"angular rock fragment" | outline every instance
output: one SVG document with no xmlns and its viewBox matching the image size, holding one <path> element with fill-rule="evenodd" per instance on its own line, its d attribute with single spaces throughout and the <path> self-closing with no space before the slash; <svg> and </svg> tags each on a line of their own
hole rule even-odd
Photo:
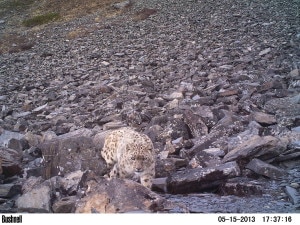
<svg viewBox="0 0 300 225">
<path fill-rule="evenodd" d="M 43 175 L 44 178 L 48 179 L 53 176 L 66 174 L 72 172 L 79 170 L 87 170 L 89 169 L 100 175 L 105 174 L 106 169 L 106 165 L 95 146 L 91 137 L 92 132 L 88 130 L 82 130 L 81 132 L 79 131 L 62 135 L 48 142 L 41 143 L 38 147 L 42 150 L 43 156 L 45 160 L 45 167 Z"/>
<path fill-rule="evenodd" d="M 20 174 L 22 170 L 22 159 L 23 155 L 22 152 L 17 151 L 9 148 L 4 147 L 0 147 L 0 157 L 2 161 L 2 166 L 3 174 L 6 176 L 12 176 Z"/>
<path fill-rule="evenodd" d="M 286 175 L 286 173 L 285 171 L 274 166 L 270 164 L 264 162 L 258 159 L 254 158 L 246 165 L 246 168 L 251 170 L 258 174 L 274 179 L 279 179 Z"/>
<path fill-rule="evenodd" d="M 219 190 L 220 194 L 225 195 L 247 196 L 257 195 L 261 195 L 263 192 L 263 188 L 261 184 L 257 181 L 256 180 L 252 180 L 245 178 L 231 178 L 233 179 L 229 179 L 225 184 L 222 184 Z"/>
<path fill-rule="evenodd" d="M 21 140 L 24 136 L 25 135 L 16 132 L 6 131 L 8 130 L 3 130 L 0 134 L 0 146 L 7 147 L 8 147 L 8 144 L 11 139 Z"/>
<path fill-rule="evenodd" d="M 187 169 L 183 171 L 176 172 L 170 175 L 167 181 L 168 185 L 167 188 L 168 192 L 175 194 L 197 192 L 201 191 L 215 188 L 222 184 L 226 179 L 238 176 L 240 175 L 240 169 L 236 162 L 229 162 L 218 166 L 214 168 L 205 168 Z"/>
<path fill-rule="evenodd" d="M 286 186 L 285 189 L 285 191 L 289 197 L 291 201 L 294 205 L 296 205 L 300 204 L 300 195 L 295 188 L 288 186 Z"/>
<path fill-rule="evenodd" d="M 254 112 L 253 114 L 254 120 L 262 125 L 271 125 L 276 123 L 277 122 L 275 117 L 272 115 L 261 112 Z"/>
<path fill-rule="evenodd" d="M 257 157 L 264 159 L 267 159 L 272 158 L 278 155 L 283 152 L 286 148 L 286 144 L 284 143 L 279 139 L 272 136 L 265 136 L 261 137 L 257 135 L 253 135 L 253 136 L 244 142 L 237 146 L 237 147 L 226 154 L 223 159 L 223 162 L 227 162 L 236 160 L 245 159 L 249 159 Z"/>
<path fill-rule="evenodd" d="M 45 185 L 41 185 L 41 186 L 31 190 L 19 197 L 16 202 L 19 212 L 40 213 L 49 213 L 51 210 L 50 206 L 51 202 L 51 190 L 49 186 Z"/>
<path fill-rule="evenodd" d="M 184 120 L 185 122 L 188 126 L 191 132 L 193 137 L 197 137 L 205 135 L 209 134 L 208 133 L 208 129 L 204 122 L 202 120 L 200 116 L 196 114 L 195 114 L 190 110 L 186 110 L 184 114 Z"/>
</svg>

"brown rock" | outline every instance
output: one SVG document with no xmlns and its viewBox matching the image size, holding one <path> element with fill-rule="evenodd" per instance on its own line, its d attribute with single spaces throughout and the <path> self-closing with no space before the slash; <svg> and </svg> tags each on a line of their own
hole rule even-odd
<svg viewBox="0 0 300 225">
<path fill-rule="evenodd" d="M 75 211 L 75 206 L 77 198 L 76 196 L 67 196 L 69 197 L 65 197 L 57 201 L 52 205 L 52 209 L 54 213 L 74 213 Z"/>
<path fill-rule="evenodd" d="M 271 125 L 276 123 L 277 122 L 275 116 L 261 112 L 254 112 L 253 114 L 254 120 L 262 125 Z"/>
<path fill-rule="evenodd" d="M 197 137 L 205 135 L 209 134 L 208 133 L 208 129 L 204 122 L 202 120 L 200 116 L 196 114 L 195 114 L 190 110 L 186 110 L 184 114 L 184 120 L 186 124 L 187 124 L 193 136 L 193 137 Z"/>
<path fill-rule="evenodd" d="M 175 194 L 196 192 L 218 187 L 219 185 L 223 183 L 226 179 L 238 176 L 240 175 L 240 171 L 239 167 L 236 162 L 229 162 L 218 166 L 214 168 L 202 168 L 188 169 L 184 171 L 175 172 L 169 176 L 167 181 L 168 185 L 168 192 Z"/>
<path fill-rule="evenodd" d="M 94 212 L 103 213 L 109 213 L 128 212 L 140 210 L 147 212 L 152 212 L 156 211 L 162 207 L 166 201 L 166 200 L 157 194 L 144 187 L 138 183 L 130 180 L 126 180 L 116 179 L 108 180 L 104 178 L 99 178 L 97 183 L 93 180 L 87 182 L 87 186 L 89 187 L 89 190 L 85 197 L 76 203 L 76 213 L 90 213 Z"/>
<path fill-rule="evenodd" d="M 258 159 L 254 158 L 246 165 L 246 168 L 251 170 L 258 174 L 274 179 L 279 179 L 284 176 L 287 175 L 285 171 L 274 166 L 270 164 L 264 162 Z"/>
<path fill-rule="evenodd" d="M 4 147 L 0 147 L 0 158 L 2 161 L 2 173 L 7 176 L 13 176 L 21 173 L 22 169 L 22 162 L 21 164 L 22 156 L 22 152 L 21 152 L 15 150 Z"/>
<path fill-rule="evenodd" d="M 239 93 L 239 91 L 237 90 L 226 90 L 221 92 L 220 93 L 219 91 L 218 96 L 222 97 L 226 97 L 236 95 L 240 94 Z"/>
</svg>

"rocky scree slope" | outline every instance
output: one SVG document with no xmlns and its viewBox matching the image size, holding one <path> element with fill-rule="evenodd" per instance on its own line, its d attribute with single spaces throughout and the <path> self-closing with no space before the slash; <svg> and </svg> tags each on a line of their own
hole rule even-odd
<svg viewBox="0 0 300 225">
<path fill-rule="evenodd" d="M 299 209 L 299 149 L 300 85 L 299 66 L 300 50 L 299 1 L 293 1 L 180 1 L 136 1 L 120 15 L 103 21 L 97 12 L 65 23 L 54 23 L 31 33 L 33 46 L 28 50 L 0 55 L 1 148 L 2 170 L 0 189 L 1 211 L 68 212 L 124 212 L 132 211 L 187 212 L 295 212 Z M 130 126 L 149 135 L 158 150 L 157 177 L 153 190 L 157 193 L 147 191 L 135 183 L 119 180 L 108 182 L 101 177 L 106 171 L 105 164 L 99 155 L 105 134 L 111 129 L 123 126 Z M 26 204 L 33 194 L 46 202 L 36 201 Z M 140 192 L 123 195 L 134 187 Z M 117 202 L 129 202 L 125 208 Z M 130 202 L 131 195 L 139 202 Z M 207 208 L 208 202 L 214 202 L 211 207 Z M 122 188 L 115 191 L 116 185 Z"/>
</svg>

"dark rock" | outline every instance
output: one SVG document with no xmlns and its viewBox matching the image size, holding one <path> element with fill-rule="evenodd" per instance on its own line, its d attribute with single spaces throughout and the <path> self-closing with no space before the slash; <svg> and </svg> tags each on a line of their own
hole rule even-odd
<svg viewBox="0 0 300 225">
<path fill-rule="evenodd" d="M 106 170 L 106 165 L 99 152 L 93 142 L 93 140 L 90 136 L 92 135 L 91 131 L 87 130 L 83 130 L 70 133 L 64 134 L 48 142 L 41 143 L 38 147 L 42 150 L 43 155 L 45 159 L 45 168 L 43 176 L 44 178 L 48 179 L 53 176 L 66 174 L 72 172 L 79 170 L 92 170 L 96 173 L 100 175 L 105 174 Z"/>
<path fill-rule="evenodd" d="M 77 199 L 77 197 L 75 196 L 70 196 L 62 198 L 55 202 L 54 203 L 52 206 L 52 209 L 54 213 L 74 213 L 75 211 L 75 206 Z"/>
<path fill-rule="evenodd" d="M 205 135 L 209 134 L 208 133 L 208 129 L 204 122 L 202 120 L 200 116 L 196 114 L 195 114 L 190 110 L 186 110 L 184 114 L 184 121 L 188 126 L 190 130 L 192 135 L 194 138 L 197 137 Z"/>
<path fill-rule="evenodd" d="M 218 166 L 214 168 L 203 168 L 189 169 L 182 171 L 176 172 L 170 175 L 167 180 L 168 186 L 167 191 L 174 194 L 185 193 L 189 193 L 202 191 L 215 188 L 222 184 L 226 179 L 238 176 L 240 175 L 240 169 L 236 162 L 229 162 Z"/>
<path fill-rule="evenodd" d="M 1 175 L 3 171 L 2 166 L 2 158 L 0 158 L 0 175 Z"/>
<path fill-rule="evenodd" d="M 2 166 L 3 174 L 6 176 L 11 176 L 18 175 L 21 173 L 22 169 L 22 164 L 21 162 L 23 153 L 12 149 L 11 149 L 4 147 L 0 147 L 0 157 L 2 160 Z"/>
<path fill-rule="evenodd" d="M 138 210 L 142 210 L 148 212 L 155 212 L 164 208 L 164 205 L 167 201 L 162 197 L 139 184 L 133 181 L 124 179 L 125 180 L 117 179 L 108 180 L 104 178 L 99 178 L 97 182 L 92 180 L 87 182 L 89 189 L 85 196 L 76 203 L 76 213 L 90 213 L 94 212 L 103 213 L 111 213 L 128 212 Z"/>
<path fill-rule="evenodd" d="M 10 198 L 18 194 L 21 194 L 21 185 L 17 184 L 0 184 L 0 198 Z"/>
<path fill-rule="evenodd" d="M 286 144 L 281 141 L 281 140 L 272 136 L 265 136 L 261 137 L 257 135 L 254 135 L 246 141 L 237 146 L 237 147 L 226 154 L 223 159 L 223 162 L 227 162 L 237 160 L 243 159 L 247 159 L 249 160 L 253 158 L 257 158 L 258 157 L 264 159 L 269 159 L 279 155 L 281 153 L 286 149 Z"/>
<path fill-rule="evenodd" d="M 212 153 L 206 150 L 208 149 L 205 149 L 205 150 L 197 152 L 194 157 L 195 161 L 195 162 L 192 163 L 196 163 L 197 167 L 205 168 L 208 167 L 212 168 L 217 166 L 221 164 L 221 159 L 218 155 L 214 154 L 210 154 Z M 195 165 L 192 167 L 195 168 Z"/>
<path fill-rule="evenodd" d="M 229 179 L 226 183 L 221 185 L 218 192 L 223 195 L 228 195 L 243 196 L 247 196 L 249 197 L 253 195 L 262 195 L 263 193 L 263 186 L 257 180 L 253 180 L 246 178 L 231 178 L 233 179 Z"/>
<path fill-rule="evenodd" d="M 287 175 L 285 171 L 274 166 L 270 164 L 264 162 L 258 159 L 254 158 L 246 165 L 246 168 L 251 170 L 258 174 L 274 179 L 279 179 Z"/>
<path fill-rule="evenodd" d="M 224 132 L 223 130 L 220 130 L 209 133 L 208 135 L 191 139 L 193 141 L 193 145 L 191 148 L 187 149 L 181 149 L 180 152 L 180 156 L 183 158 L 187 158 L 185 157 L 191 158 L 198 152 L 203 151 L 201 150 L 207 149 L 213 147 L 213 143 L 222 139 L 228 135 L 226 135 L 226 131 Z"/>
<path fill-rule="evenodd" d="M 9 140 L 7 147 L 18 151 L 22 151 L 29 148 L 28 141 L 27 143 L 26 139 L 22 138 L 23 139 L 17 139 L 13 138 Z"/>
<path fill-rule="evenodd" d="M 167 159 L 163 159 L 157 160 L 155 167 L 156 175 L 156 177 L 165 177 L 169 175 L 170 175 L 170 173 L 174 172 L 179 169 L 188 165 L 188 161 L 184 159 L 172 158 L 165 158 Z"/>
</svg>

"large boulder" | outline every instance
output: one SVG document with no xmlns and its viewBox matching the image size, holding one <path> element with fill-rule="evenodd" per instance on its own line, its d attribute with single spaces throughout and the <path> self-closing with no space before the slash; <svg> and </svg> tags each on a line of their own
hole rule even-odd
<svg viewBox="0 0 300 225">
<path fill-rule="evenodd" d="M 79 170 L 91 170 L 100 175 L 104 175 L 106 172 L 106 165 L 102 157 L 101 157 L 99 149 L 94 145 L 93 140 L 91 136 L 91 131 L 85 129 L 71 133 L 68 133 L 40 144 L 38 147 L 42 150 L 42 153 L 45 159 L 45 167 L 43 173 L 43 177 L 46 179 L 57 175 L 61 175 Z"/>
<path fill-rule="evenodd" d="M 88 190 L 85 197 L 84 197 L 77 202 L 76 207 L 76 213 L 110 213 L 131 212 L 135 211 L 152 212 L 158 211 L 163 209 L 167 203 L 167 201 L 159 195 L 151 191 L 138 183 L 131 180 L 117 178 L 109 180 L 100 177 L 96 180 L 91 180 L 86 183 Z"/>
</svg>

